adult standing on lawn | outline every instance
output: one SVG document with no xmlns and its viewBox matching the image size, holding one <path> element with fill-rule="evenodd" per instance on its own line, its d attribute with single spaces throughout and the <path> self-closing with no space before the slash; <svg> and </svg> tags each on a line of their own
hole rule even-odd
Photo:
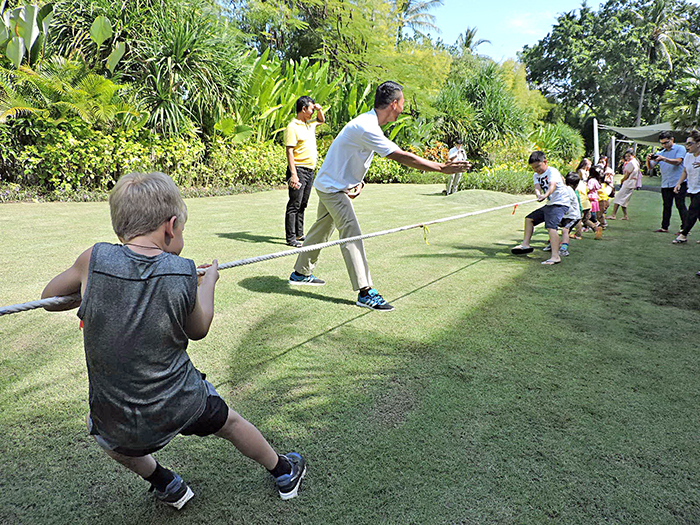
<svg viewBox="0 0 700 525">
<path fill-rule="evenodd" d="M 687 184 L 682 184 L 680 189 L 677 193 L 674 190 L 683 172 L 682 164 L 686 154 L 685 148 L 681 145 L 675 145 L 672 133 L 668 131 L 664 131 L 659 134 L 659 139 L 662 149 L 656 153 L 647 156 L 646 163 L 648 170 L 658 165 L 661 173 L 661 188 L 663 207 L 661 227 L 655 232 L 668 232 L 674 199 L 679 215 L 682 229 L 686 220 L 687 212 L 686 200 Z"/>
<path fill-rule="evenodd" d="M 621 182 L 621 189 L 617 192 L 614 203 L 612 214 L 608 219 L 615 220 L 618 209 L 622 206 L 623 216 L 622 220 L 628 220 L 627 207 L 632 194 L 640 185 L 641 176 L 641 170 L 639 161 L 635 157 L 633 149 L 627 149 L 624 154 L 625 163 L 623 167 L 623 178 Z"/>
<path fill-rule="evenodd" d="M 683 166 L 683 172 L 674 190 L 680 193 L 682 185 L 687 183 L 687 192 L 691 198 L 691 204 L 682 230 L 673 242 L 675 244 L 686 243 L 688 234 L 700 216 L 700 132 L 696 130 L 692 130 L 686 142 L 687 153 L 684 159 Z"/>
<path fill-rule="evenodd" d="M 381 84 L 376 90 L 373 110 L 360 115 L 347 123 L 330 147 L 314 183 L 319 199 L 317 218 L 306 236 L 305 245 L 312 245 L 326 242 L 337 226 L 341 239 L 361 235 L 360 227 L 351 201 L 360 195 L 365 184 L 363 180 L 375 153 L 416 169 L 448 174 L 466 171 L 470 168 L 469 162 L 457 162 L 437 163 L 402 150 L 384 135 L 380 126 L 395 121 L 404 108 L 403 86 L 389 80 Z M 363 242 L 360 240 L 340 245 L 353 289 L 359 293 L 356 305 L 380 311 L 389 311 L 394 309 L 374 288 L 368 267 Z M 292 285 L 324 285 L 324 281 L 315 277 L 312 272 L 320 254 L 320 250 L 300 253 L 288 282 Z"/>
<path fill-rule="evenodd" d="M 286 174 L 289 196 L 285 214 L 285 235 L 287 244 L 294 247 L 301 247 L 304 236 L 304 213 L 308 203 L 317 161 L 317 154 L 315 128 L 325 122 L 325 117 L 321 106 L 308 96 L 302 96 L 296 102 L 296 116 L 285 129 L 284 138 L 288 165 Z M 315 112 L 317 118 L 311 120 Z"/>
<path fill-rule="evenodd" d="M 453 147 L 448 151 L 448 161 L 467 161 L 467 154 L 463 147 L 463 139 L 458 139 Z M 445 195 L 455 194 L 458 190 L 458 187 L 462 177 L 462 173 L 460 172 L 449 175 L 447 179 Z"/>
</svg>

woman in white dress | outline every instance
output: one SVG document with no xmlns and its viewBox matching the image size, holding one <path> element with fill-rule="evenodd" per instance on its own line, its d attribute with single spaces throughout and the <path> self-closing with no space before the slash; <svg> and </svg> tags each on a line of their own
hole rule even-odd
<svg viewBox="0 0 700 525">
<path fill-rule="evenodd" d="M 618 207 L 621 207 L 623 212 L 623 220 L 628 220 L 627 207 L 631 196 L 634 190 L 641 187 L 641 179 L 642 175 L 639 161 L 636 158 L 632 149 L 627 149 L 624 155 L 625 163 L 623 167 L 623 177 L 620 190 L 616 194 L 612 214 L 608 219 L 615 220 Z"/>
</svg>

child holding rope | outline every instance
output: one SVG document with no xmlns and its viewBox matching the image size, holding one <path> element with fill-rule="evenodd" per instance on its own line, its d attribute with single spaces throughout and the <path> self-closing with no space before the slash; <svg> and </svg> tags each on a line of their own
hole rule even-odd
<svg viewBox="0 0 700 525">
<path fill-rule="evenodd" d="M 569 233 L 581 223 L 581 204 L 575 189 L 580 181 L 578 173 L 573 171 L 568 173 L 565 179 L 566 185 L 565 189 L 568 208 L 559 225 L 562 231 L 561 243 L 559 250 L 560 256 L 570 256 L 569 249 L 570 238 L 575 237 Z M 551 243 L 544 248 L 544 251 L 551 251 Z"/>
<path fill-rule="evenodd" d="M 228 407 L 213 387 L 193 365 L 186 351 L 190 339 L 203 339 L 208 333 L 214 315 L 214 289 L 219 276 L 217 260 L 208 266 L 199 283 L 194 261 L 178 257 L 184 246 L 183 232 L 187 216 L 186 206 L 175 183 L 164 173 L 132 173 L 121 177 L 112 192 L 109 201 L 113 228 L 122 244 L 99 243 L 82 253 L 70 268 L 53 279 L 43 291 L 42 298 L 82 293 L 78 301 L 46 310 L 66 310 L 80 306 L 77 314 L 82 323 L 89 382 L 89 412 L 86 419 L 89 432 L 109 456 L 148 481 L 157 499 L 180 510 L 194 495 L 179 475 L 161 466 L 152 456 L 178 434 L 203 436 L 214 435 L 228 440 L 245 455 L 266 467 L 274 477 L 282 500 L 295 497 L 306 470 L 304 458 L 295 453 L 279 456 L 254 426 Z"/>
<path fill-rule="evenodd" d="M 533 178 L 534 187 L 537 200 L 541 202 L 547 200 L 547 204 L 527 215 L 525 219 L 523 243 L 511 249 L 511 253 L 518 255 L 531 253 L 533 249 L 530 245 L 535 226 L 544 222 L 549 235 L 551 255 L 549 259 L 542 262 L 543 265 L 553 265 L 562 262 L 559 251 L 560 245 L 558 227 L 569 208 L 569 199 L 564 181 L 560 173 L 556 168 L 549 166 L 546 156 L 543 151 L 535 151 L 529 156 L 528 164 L 534 173 Z"/>
</svg>

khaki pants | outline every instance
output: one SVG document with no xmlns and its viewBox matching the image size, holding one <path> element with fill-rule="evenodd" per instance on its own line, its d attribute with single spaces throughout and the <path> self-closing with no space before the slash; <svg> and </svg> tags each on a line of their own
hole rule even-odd
<svg viewBox="0 0 700 525">
<path fill-rule="evenodd" d="M 361 235 L 360 226 L 355 214 L 351 199 L 344 192 L 326 193 L 316 190 L 319 200 L 317 216 L 316 221 L 307 232 L 304 246 L 327 242 L 336 227 L 339 231 L 340 239 Z M 362 240 L 340 245 L 341 250 L 354 291 L 373 286 L 367 262 Z M 300 253 L 295 264 L 295 272 L 305 275 L 311 275 L 320 254 L 320 249 L 308 252 Z"/>
</svg>

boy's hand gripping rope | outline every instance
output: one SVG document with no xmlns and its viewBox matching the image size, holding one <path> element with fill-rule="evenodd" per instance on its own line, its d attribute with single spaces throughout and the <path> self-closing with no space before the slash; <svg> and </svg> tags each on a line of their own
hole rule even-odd
<svg viewBox="0 0 700 525">
<path fill-rule="evenodd" d="M 227 269 L 261 262 L 278 258 L 295 255 L 300 253 L 324 249 L 333 246 L 400 232 L 423 227 L 424 233 L 424 239 L 427 244 L 427 234 L 429 225 L 451 221 L 509 208 L 514 206 L 514 211 L 521 205 L 535 202 L 536 198 L 525 201 L 457 215 L 431 221 L 396 228 L 327 242 L 259 256 L 218 265 L 219 270 Z M 69 296 L 55 297 L 7 306 L 0 308 L 0 316 L 6 315 L 49 306 L 57 306 L 70 303 L 80 299 L 80 294 L 74 294 Z M 200 275 L 205 274 L 206 268 L 199 268 L 196 272 Z"/>
</svg>

